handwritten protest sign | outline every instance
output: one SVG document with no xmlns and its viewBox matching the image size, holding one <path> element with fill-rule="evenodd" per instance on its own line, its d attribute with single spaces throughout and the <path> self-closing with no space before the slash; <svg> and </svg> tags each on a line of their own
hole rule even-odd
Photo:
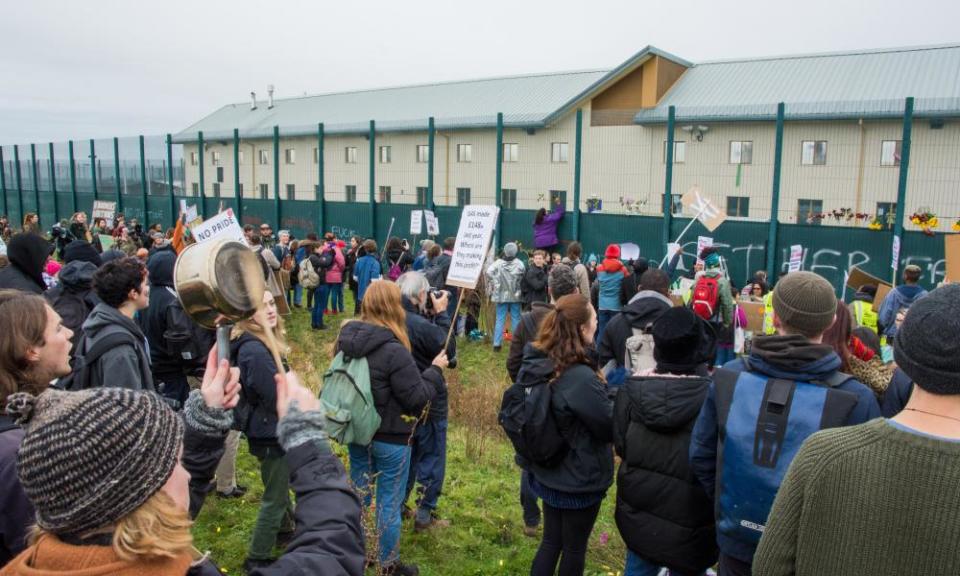
<svg viewBox="0 0 960 576">
<path fill-rule="evenodd" d="M 631 242 L 620 244 L 621 254 L 621 260 L 626 261 L 637 260 L 640 256 L 640 249 L 638 245 Z"/>
<path fill-rule="evenodd" d="M 236 218 L 232 209 L 228 209 L 203 222 L 192 230 L 192 233 L 198 243 L 220 238 L 225 238 L 246 243 L 242 228 Z"/>
<path fill-rule="evenodd" d="M 492 235 L 496 224 L 499 209 L 495 206 L 483 205 L 469 205 L 464 207 L 462 214 L 447 278 L 447 284 L 464 288 L 474 289 L 483 271 L 484 262 Z"/>
<path fill-rule="evenodd" d="M 436 216 L 433 211 L 425 210 L 424 212 L 424 216 L 426 223 L 427 230 L 427 234 L 431 236 L 435 236 L 440 234 L 438 218 Z"/>
<path fill-rule="evenodd" d="M 191 230 L 203 222 L 202 218 L 199 217 L 197 204 L 188 206 L 185 200 L 181 199 L 180 202 L 180 211 L 185 217 L 185 222 Z"/>
<path fill-rule="evenodd" d="M 789 272 L 796 272 L 802 270 L 803 252 L 803 246 L 798 244 L 799 245 L 791 245 L 790 250 L 789 269 L 788 267 Z"/>
<path fill-rule="evenodd" d="M 899 267 L 899 258 L 901 247 L 901 241 L 900 236 L 893 236 L 892 249 L 891 266 L 892 270 L 897 271 Z"/>
<path fill-rule="evenodd" d="M 960 282 L 960 234 L 944 235 L 945 245 L 945 254 L 946 266 L 945 279 L 951 282 Z"/>
<path fill-rule="evenodd" d="M 713 246 L 713 237 L 699 236 L 698 239 L 696 257 L 697 255 L 697 262 L 702 263 L 700 256 L 705 248 Z"/>
<path fill-rule="evenodd" d="M 107 226 L 112 228 L 116 212 L 116 202 L 112 201 L 107 201 L 95 200 L 93 204 L 92 215 L 92 219 L 102 218 L 107 221 Z"/>
<path fill-rule="evenodd" d="M 710 231 L 712 232 L 726 220 L 727 216 L 724 211 L 719 208 L 707 197 L 703 194 L 698 186 L 694 186 L 683 195 L 681 199 L 683 206 Z"/>
<path fill-rule="evenodd" d="M 414 235 L 418 235 L 422 232 L 423 218 L 423 210 L 412 210 L 411 213 L 411 217 L 410 234 Z"/>
</svg>

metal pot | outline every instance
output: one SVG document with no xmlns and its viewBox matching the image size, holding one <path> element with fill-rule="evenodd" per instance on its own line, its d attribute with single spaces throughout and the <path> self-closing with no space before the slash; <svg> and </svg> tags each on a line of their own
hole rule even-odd
<svg viewBox="0 0 960 576">
<path fill-rule="evenodd" d="M 262 303 L 265 286 L 262 269 L 258 261 L 258 256 L 241 242 L 225 239 L 190 245 L 181 252 L 176 262 L 174 276 L 177 293 L 184 310 L 194 321 L 207 328 L 214 329 L 221 325 L 251 318 Z"/>
</svg>

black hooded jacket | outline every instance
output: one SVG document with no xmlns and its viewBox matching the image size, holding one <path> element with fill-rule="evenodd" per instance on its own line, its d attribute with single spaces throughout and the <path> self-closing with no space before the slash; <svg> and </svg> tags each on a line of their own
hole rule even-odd
<svg viewBox="0 0 960 576">
<path fill-rule="evenodd" d="M 7 247 L 7 257 L 11 265 L 0 269 L 0 289 L 15 289 L 30 293 L 41 294 L 46 290 L 46 285 L 43 279 L 43 273 L 50 250 L 50 244 L 38 234 L 23 233 L 13 237 Z"/>
<path fill-rule="evenodd" d="M 614 415 L 614 446 L 622 460 L 617 475 L 616 523 L 628 548 L 648 561 L 684 573 L 701 573 L 716 562 L 718 554 L 716 542 L 714 512 L 711 500 L 691 471 L 688 458 L 691 433 L 711 382 L 706 375 L 677 376 L 665 374 L 629 377 L 617 396 Z"/>
<path fill-rule="evenodd" d="M 373 440 L 394 444 L 407 444 L 417 418 L 436 393 L 436 382 L 443 382 L 442 372 L 438 367 L 431 365 L 421 373 L 410 351 L 406 349 L 389 329 L 361 321 L 352 321 L 343 325 L 337 341 L 337 350 L 352 358 L 366 358 L 369 366 L 372 393 L 376 409 L 382 420 Z"/>
<path fill-rule="evenodd" d="M 51 306 L 60 315 L 64 325 L 73 331 L 71 351 L 71 357 L 83 333 L 82 325 L 100 300 L 92 288 L 93 275 L 97 270 L 97 266 L 87 261 L 77 260 L 66 264 L 59 273 L 59 284 L 48 291 L 44 294 Z"/>
<path fill-rule="evenodd" d="M 599 361 L 601 367 L 605 367 L 613 359 L 618 367 L 624 366 L 624 360 L 626 341 L 632 334 L 633 328 L 642 329 L 651 324 L 665 312 L 672 307 L 672 302 L 665 296 L 659 293 L 651 291 L 642 291 L 637 293 L 634 299 L 625 306 L 620 313 L 610 320 L 604 330 L 601 340 L 598 345 Z"/>
<path fill-rule="evenodd" d="M 422 315 L 417 306 L 403 296 L 403 305 L 406 312 L 407 335 L 411 342 L 412 354 L 418 369 L 421 371 L 424 380 L 433 386 L 435 394 L 430 404 L 429 417 L 440 420 L 446 420 L 448 416 L 448 400 L 447 389 L 443 373 L 437 370 L 428 370 L 432 364 L 433 359 L 443 350 L 450 324 L 450 314 L 446 313 L 430 318 Z M 455 338 L 451 338 L 447 349 L 448 359 L 456 358 L 456 345 Z"/>
</svg>

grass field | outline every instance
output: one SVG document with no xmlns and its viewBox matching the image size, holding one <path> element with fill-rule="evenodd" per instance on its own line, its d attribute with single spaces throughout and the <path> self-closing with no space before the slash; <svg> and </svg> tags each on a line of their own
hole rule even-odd
<svg viewBox="0 0 960 576">
<path fill-rule="evenodd" d="M 423 576 L 447 576 L 516 575 L 527 574 L 539 540 L 524 536 L 519 501 L 519 472 L 513 461 L 512 449 L 495 422 L 502 390 L 509 384 L 505 368 L 506 352 L 494 353 L 489 343 L 473 343 L 460 339 L 459 368 L 448 371 L 450 394 L 450 421 L 446 480 L 438 511 L 441 517 L 450 521 L 450 526 L 414 534 L 411 520 L 404 520 L 400 549 L 403 561 L 418 563 Z M 245 442 L 241 442 L 237 471 L 238 482 L 250 489 L 242 499 L 208 498 L 194 528 L 196 544 L 201 551 L 209 551 L 226 574 L 240 574 L 262 489 L 256 460 L 247 453 Z M 337 333 L 336 326 L 349 315 L 334 316 L 327 331 L 311 331 L 308 311 L 296 310 L 287 319 L 288 339 L 292 349 L 289 362 L 311 388 L 318 389 L 324 369 L 329 365 L 331 345 Z M 587 575 L 614 575 L 622 572 L 624 548 L 613 520 L 614 488 L 610 489 L 591 537 L 587 566 Z M 345 460 L 345 451 L 335 447 Z M 353 302 L 347 302 L 347 310 L 352 310 Z"/>
</svg>

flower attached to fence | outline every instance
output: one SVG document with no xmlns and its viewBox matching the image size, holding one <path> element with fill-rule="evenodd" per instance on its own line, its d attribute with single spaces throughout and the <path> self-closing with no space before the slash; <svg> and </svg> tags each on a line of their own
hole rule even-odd
<svg viewBox="0 0 960 576">
<path fill-rule="evenodd" d="M 952 228 L 954 232 L 960 232 L 960 218 L 959 218 L 953 223 Z"/>
<path fill-rule="evenodd" d="M 591 197 L 586 200 L 586 205 L 588 213 L 597 212 L 602 210 L 602 199 L 595 197 Z"/>
<path fill-rule="evenodd" d="M 938 216 L 927 209 L 921 209 L 911 215 L 910 219 L 913 224 L 921 228 L 924 233 L 930 236 L 934 235 L 933 230 L 939 226 Z"/>
<path fill-rule="evenodd" d="M 872 220 L 868 226 L 868 229 L 876 231 L 881 231 L 884 227 L 884 223 L 882 222 L 880 217 L 875 216 Z"/>
</svg>

